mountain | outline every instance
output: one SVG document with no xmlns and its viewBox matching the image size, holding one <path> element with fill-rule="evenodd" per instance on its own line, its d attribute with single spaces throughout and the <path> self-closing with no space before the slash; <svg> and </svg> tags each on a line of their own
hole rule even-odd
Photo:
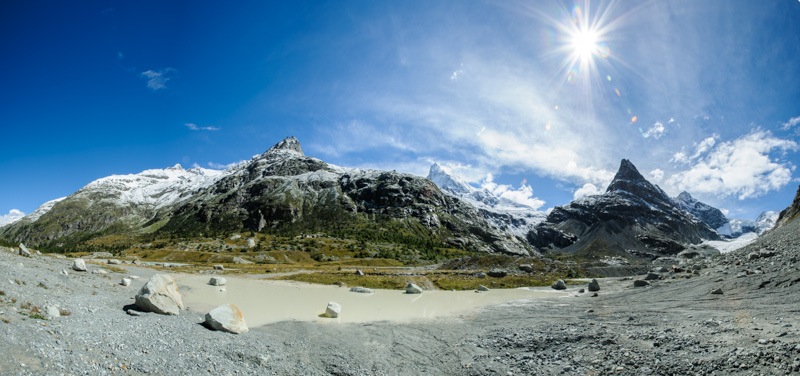
<svg viewBox="0 0 800 376">
<path fill-rule="evenodd" d="M 482 217 L 497 230 L 511 233 L 523 240 L 526 239 L 527 233 L 546 218 L 546 214 L 531 207 L 496 195 L 487 189 L 482 189 L 471 186 L 459 177 L 447 171 L 435 162 L 430 168 L 427 178 L 433 182 L 445 193 L 467 202 L 476 208 Z"/>
<path fill-rule="evenodd" d="M 263 153 L 223 171 L 196 168 L 185 170 L 178 165 L 167 169 L 149 170 L 133 175 L 117 175 L 97 180 L 55 204 L 37 219 L 1 228 L 0 235 L 9 240 L 39 246 L 78 245 L 94 237 L 116 234 L 149 236 L 159 238 L 209 236 L 223 238 L 242 230 L 287 236 L 321 234 L 337 238 L 398 244 L 409 252 L 432 252 L 437 248 L 456 248 L 471 251 L 528 254 L 533 250 L 527 243 L 490 225 L 471 204 L 447 196 L 429 180 L 411 175 L 385 171 L 342 168 L 305 155 L 298 140 L 290 136 Z"/>
<path fill-rule="evenodd" d="M 748 233 L 754 233 L 757 235 L 761 235 L 767 231 L 775 227 L 779 214 L 773 211 L 765 211 L 760 214 L 755 221 L 751 220 L 737 219 L 730 219 L 728 223 L 718 228 L 717 231 L 720 235 L 726 238 L 735 238 Z"/>
<path fill-rule="evenodd" d="M 725 225 L 729 222 L 728 218 L 718 209 L 702 202 L 698 201 L 687 192 L 684 191 L 677 196 L 674 200 L 678 207 L 693 215 L 697 219 L 706 224 L 713 229 L 717 229 Z"/>
<path fill-rule="evenodd" d="M 799 186 L 795 196 L 790 206 L 780 212 L 779 216 L 776 223 L 776 228 L 783 226 L 794 220 L 800 213 L 800 188 Z"/>
<path fill-rule="evenodd" d="M 680 208 L 665 192 L 645 179 L 629 160 L 623 159 L 617 173 L 604 194 L 584 197 L 564 206 L 554 208 L 543 222 L 528 234 L 530 243 L 544 252 L 578 253 L 585 256 L 598 258 L 608 255 L 614 255 L 650 260 L 661 256 L 677 254 L 689 244 L 697 244 L 705 239 L 714 240 L 719 239 L 717 233 L 707 225 Z"/>
</svg>

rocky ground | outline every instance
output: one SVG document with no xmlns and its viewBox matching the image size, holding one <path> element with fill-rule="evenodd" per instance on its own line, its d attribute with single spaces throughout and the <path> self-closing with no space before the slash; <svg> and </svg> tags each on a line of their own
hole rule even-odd
<svg viewBox="0 0 800 376">
<path fill-rule="evenodd" d="M 36 255 L 30 258 L 0 251 L 0 374 L 69 375 L 132 374 L 423 375 L 457 374 L 486 375 L 558 374 L 575 375 L 710 375 L 741 374 L 766 375 L 800 373 L 800 227 L 797 220 L 766 235 L 744 249 L 709 260 L 681 266 L 686 270 L 660 269 L 644 287 L 632 287 L 642 277 L 602 279 L 598 296 L 578 291 L 586 285 L 569 285 L 570 297 L 516 302 L 452 318 L 408 323 L 331 324 L 287 322 L 258 327 L 240 335 L 212 331 L 202 326 L 204 312 L 183 311 L 178 317 L 148 313 L 134 317 L 125 313 L 139 287 L 154 273 L 151 269 L 89 263 L 89 273 L 70 270 L 72 260 Z M 141 277 L 126 287 L 118 282 L 132 273 Z M 107 274 L 91 273 L 99 269 L 109 270 Z"/>
</svg>

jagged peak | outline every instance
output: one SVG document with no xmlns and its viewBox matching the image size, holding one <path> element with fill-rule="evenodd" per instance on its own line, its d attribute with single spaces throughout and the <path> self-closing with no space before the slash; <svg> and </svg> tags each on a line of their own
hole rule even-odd
<svg viewBox="0 0 800 376">
<path fill-rule="evenodd" d="M 171 167 L 167 167 L 166 170 L 182 171 L 184 170 L 180 163 L 178 163 Z"/>
<path fill-rule="evenodd" d="M 682 201 L 685 202 L 692 202 L 697 200 L 688 192 L 686 191 L 682 191 L 677 197 L 677 199 Z"/>
<path fill-rule="evenodd" d="M 430 168 L 427 178 L 435 183 L 440 189 L 447 190 L 456 193 L 470 193 L 473 189 L 468 184 L 459 177 L 452 174 L 445 168 L 437 163 L 433 163 Z"/>
<path fill-rule="evenodd" d="M 299 154 L 304 156 L 304 154 L 299 141 L 296 137 L 291 136 L 284 139 L 273 146 L 266 153 L 275 152 L 281 150 L 291 151 Z"/>
<path fill-rule="evenodd" d="M 619 169 L 608 188 L 607 187 L 607 192 L 623 189 L 625 191 L 625 187 L 631 183 L 643 183 L 650 184 L 639 172 L 632 162 L 626 159 L 622 159 Z"/>
</svg>

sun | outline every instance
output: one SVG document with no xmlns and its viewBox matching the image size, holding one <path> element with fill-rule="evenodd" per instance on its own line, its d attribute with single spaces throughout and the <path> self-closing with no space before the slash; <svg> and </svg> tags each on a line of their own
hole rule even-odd
<svg viewBox="0 0 800 376">
<path fill-rule="evenodd" d="M 574 30 L 571 39 L 570 45 L 573 50 L 573 55 L 582 61 L 592 59 L 594 55 L 599 55 L 600 48 L 599 44 L 599 35 L 595 30 L 583 29 L 581 30 Z"/>
</svg>

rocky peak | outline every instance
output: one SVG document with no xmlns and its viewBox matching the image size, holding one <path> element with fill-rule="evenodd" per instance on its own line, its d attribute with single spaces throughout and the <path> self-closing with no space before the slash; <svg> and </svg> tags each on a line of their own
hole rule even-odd
<svg viewBox="0 0 800 376">
<path fill-rule="evenodd" d="M 707 225 L 713 229 L 718 229 L 729 222 L 728 218 L 719 209 L 699 201 L 686 191 L 684 191 L 675 198 L 675 204 L 681 209 L 689 213 L 694 217 Z"/>
<path fill-rule="evenodd" d="M 442 189 L 458 194 L 467 194 L 473 190 L 468 184 L 458 177 L 450 174 L 446 170 L 436 163 L 434 163 L 430 168 L 427 178 L 433 182 Z"/>
<path fill-rule="evenodd" d="M 295 136 L 290 136 L 281 141 L 270 148 L 267 153 L 275 152 L 284 150 L 294 152 L 304 156 L 299 140 Z"/>
<path fill-rule="evenodd" d="M 664 203 L 671 203 L 671 200 L 667 194 L 657 186 L 651 183 L 642 176 L 634 165 L 628 159 L 622 159 L 619 170 L 605 192 L 608 193 L 628 193 L 653 203 L 657 201 Z"/>
</svg>

